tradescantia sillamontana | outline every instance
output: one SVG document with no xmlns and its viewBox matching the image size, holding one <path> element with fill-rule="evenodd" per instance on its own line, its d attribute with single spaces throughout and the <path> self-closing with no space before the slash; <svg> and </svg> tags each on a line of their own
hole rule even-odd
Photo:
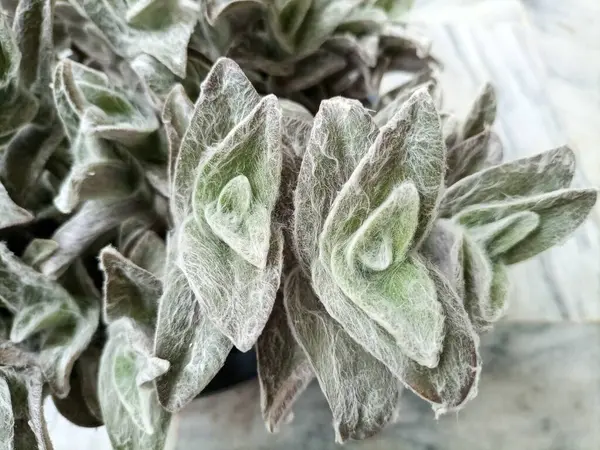
<svg viewBox="0 0 600 450">
<path fill-rule="evenodd" d="M 397 0 L 205 0 L 4 0 L 0 22 L 0 447 L 10 449 L 52 449 L 42 410 L 47 395 L 64 417 L 82 427 L 105 426 L 114 448 L 132 450 L 173 448 L 176 438 L 176 414 L 207 388 L 234 352 L 256 350 L 261 410 L 268 430 L 275 432 L 291 421 L 294 402 L 315 378 L 332 412 L 335 441 L 369 438 L 395 420 L 404 388 L 427 400 L 438 414 L 463 408 L 476 394 L 480 371 L 479 334 L 490 329 L 507 309 L 509 266 L 530 258 L 562 241 L 583 222 L 596 200 L 596 189 L 569 188 L 576 167 L 573 153 L 566 147 L 502 164 L 502 145 L 492 129 L 497 110 L 496 94 L 489 84 L 480 89 L 463 121 L 444 109 L 428 45 L 399 20 L 413 2 Z M 407 81 L 384 93 L 380 88 L 382 77 L 392 69 L 407 73 Z"/>
</svg>

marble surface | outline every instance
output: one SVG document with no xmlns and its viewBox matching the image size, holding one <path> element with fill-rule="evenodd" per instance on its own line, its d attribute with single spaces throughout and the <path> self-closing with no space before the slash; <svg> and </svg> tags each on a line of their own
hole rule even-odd
<svg viewBox="0 0 600 450">
<path fill-rule="evenodd" d="M 436 420 L 430 407 L 411 393 L 405 391 L 398 422 L 376 437 L 366 441 L 345 444 L 345 448 L 360 450 L 589 450 L 600 449 L 600 377 L 600 324 L 565 324 L 504 324 L 482 339 L 482 353 L 484 365 L 478 396 L 460 413 L 447 415 Z M 249 382 L 233 390 L 196 401 L 181 416 L 179 422 L 180 441 L 177 450 L 205 449 L 210 450 L 259 450 L 275 449 L 298 450 L 326 450 L 340 448 L 333 441 L 330 412 L 317 384 L 311 385 L 294 407 L 295 420 L 278 434 L 268 435 L 260 418 L 257 383 Z"/>
<path fill-rule="evenodd" d="M 600 450 L 600 281 L 600 205 L 596 206 L 592 218 L 562 245 L 512 269 L 511 305 L 504 321 L 483 340 L 484 367 L 478 397 L 462 412 L 435 420 L 429 407 L 407 392 L 398 423 L 370 441 L 347 444 L 350 449 L 385 450 Z M 433 50 L 444 63 L 445 100 L 452 109 L 464 110 L 482 83 L 490 79 L 499 91 L 499 116 L 496 130 L 505 142 L 507 159 L 514 159 L 568 143 L 576 153 L 579 167 L 576 184 L 600 187 L 600 53 L 600 0 L 417 0 L 411 21 L 433 40 Z M 177 418 L 180 435 L 179 450 L 265 450 L 269 449 L 314 450 L 334 449 L 330 413 L 317 385 L 312 385 L 297 404 L 295 422 L 276 436 L 266 433 L 259 412 L 257 383 L 248 383 L 233 390 L 195 402 Z M 49 405 L 47 415 L 56 450 L 108 450 L 110 446 L 104 429 L 84 430 L 69 424 Z"/>
</svg>

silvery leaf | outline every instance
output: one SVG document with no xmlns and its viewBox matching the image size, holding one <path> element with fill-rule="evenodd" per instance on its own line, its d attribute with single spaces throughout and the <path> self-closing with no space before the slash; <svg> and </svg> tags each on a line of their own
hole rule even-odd
<svg viewBox="0 0 600 450">
<path fill-rule="evenodd" d="M 205 314 L 201 312 L 200 307 L 184 274 L 176 263 L 176 238 L 169 238 L 167 260 L 163 285 L 163 294 L 160 299 L 154 341 L 154 354 L 159 358 L 170 362 L 170 368 L 167 373 L 157 378 L 156 383 L 159 401 L 168 411 L 175 412 L 180 410 L 197 396 L 222 367 L 232 347 L 230 340 L 217 329 Z"/>
<path fill-rule="evenodd" d="M 0 182 L 0 229 L 6 228 L 26 223 L 31 221 L 35 218 L 31 213 L 13 202 L 4 186 Z"/>
<path fill-rule="evenodd" d="M 24 263 L 36 269 L 37 270 L 40 264 L 58 250 L 58 243 L 52 240 L 35 238 L 31 241 L 22 254 L 21 259 Z"/>
<path fill-rule="evenodd" d="M 146 218 L 151 221 L 153 215 L 143 193 L 137 193 L 124 199 L 104 200 L 94 200 L 85 202 L 79 210 L 67 221 L 56 230 L 51 239 L 59 244 L 58 250 L 40 265 L 40 269 L 43 274 L 51 278 L 56 278 L 95 241 L 106 233 L 116 229 L 124 220 L 134 217 Z"/>
<path fill-rule="evenodd" d="M 100 263 L 105 276 L 104 283 L 104 321 L 109 324 L 114 322 L 123 317 L 133 319 L 140 325 L 144 325 L 150 329 L 153 329 L 156 317 L 159 299 L 162 293 L 162 286 L 160 280 L 150 273 L 126 258 L 113 248 L 105 247 L 100 254 Z"/>
<path fill-rule="evenodd" d="M 310 135 L 313 124 L 313 116 L 308 110 L 301 105 L 292 101 L 284 99 L 279 99 L 279 104 L 282 111 L 282 134 L 283 144 L 289 148 L 296 157 L 303 157 L 310 138 Z"/>
<path fill-rule="evenodd" d="M 42 175 L 48 162 L 52 155 L 64 141 L 64 133 L 59 123 L 49 127 L 41 127 L 34 124 L 28 124 L 17 132 L 4 149 L 0 166 L 0 176 L 11 193 L 21 204 L 29 206 L 32 202 L 33 192 Z"/>
<path fill-rule="evenodd" d="M 121 318 L 110 325 L 108 339 L 105 345 L 100 363 L 98 383 L 99 401 L 108 434 L 113 447 L 125 450 L 139 450 L 143 449 L 164 450 L 167 441 L 170 422 L 170 414 L 162 408 L 158 401 L 156 390 L 153 384 L 154 379 L 167 371 L 169 366 L 167 362 L 151 356 L 149 338 L 131 319 Z"/>
<path fill-rule="evenodd" d="M 136 265 L 149 272 L 159 279 L 162 280 L 166 262 L 166 246 L 163 240 L 152 230 L 147 230 L 140 235 L 127 254 L 128 259 Z"/>
<path fill-rule="evenodd" d="M 357 35 L 369 33 L 375 33 L 381 29 L 383 25 L 387 23 L 389 19 L 385 11 L 378 6 L 364 5 L 353 10 L 349 15 L 345 17 L 342 23 L 338 27 L 338 31 L 349 31 Z"/>
<path fill-rule="evenodd" d="M 89 133 L 94 136 L 116 141 L 129 146 L 140 144 L 152 133 L 158 129 L 159 124 L 155 115 L 145 102 L 122 89 L 112 85 L 105 74 L 69 60 L 62 60 L 56 67 L 53 80 L 54 98 L 60 116 L 68 136 L 71 141 L 75 140 L 81 119 L 87 111 L 90 126 Z"/>
<path fill-rule="evenodd" d="M 325 220 L 337 193 L 348 179 L 377 136 L 377 129 L 367 112 L 358 101 L 336 98 L 322 102 L 319 111 L 315 117 L 312 131 L 299 173 L 294 202 L 295 217 L 294 226 L 294 243 L 298 258 L 305 273 L 310 273 L 310 265 L 318 256 L 318 239 Z"/>
<path fill-rule="evenodd" d="M 274 78 L 272 84 L 273 91 L 288 96 L 292 93 L 308 89 L 317 85 L 327 78 L 343 70 L 346 66 L 346 59 L 343 57 L 334 53 L 323 50 L 319 50 L 297 63 L 294 73 L 290 76 L 280 79 Z"/>
<path fill-rule="evenodd" d="M 468 232 L 479 244 L 485 248 L 486 252 L 492 260 L 502 259 L 502 256 L 527 238 L 540 224 L 540 217 L 535 212 L 527 211 L 523 211 L 506 217 L 498 221 L 494 222 L 478 227 L 471 227 Z"/>
<path fill-rule="evenodd" d="M 248 116 L 241 121 L 211 154 L 206 156 L 198 168 L 197 177 L 192 199 L 194 217 L 198 221 L 206 221 L 213 233 L 225 243 L 240 257 L 248 263 L 260 269 L 266 266 L 271 237 L 270 232 L 271 215 L 278 197 L 279 191 L 282 158 L 281 153 L 281 115 L 276 98 L 272 95 L 264 98 Z"/>
<path fill-rule="evenodd" d="M 289 326 L 282 296 L 278 295 L 268 321 L 256 345 L 258 373 L 261 395 L 261 412 L 267 428 L 268 432 L 277 432 L 282 424 L 293 416 L 292 407 L 296 400 L 314 378 L 312 367 L 301 346 L 297 343 Z"/>
<path fill-rule="evenodd" d="M 596 201 L 597 193 L 596 189 L 561 189 L 545 194 L 533 195 L 501 202 L 481 204 L 468 207 L 462 210 L 454 219 L 468 228 L 488 224 L 503 219 L 516 213 L 531 211 L 539 215 L 539 224 L 535 230 L 528 234 L 526 239 L 519 244 L 504 253 L 501 259 L 505 264 L 514 264 L 532 257 L 561 242 L 585 220 Z"/>
<path fill-rule="evenodd" d="M 461 301 L 443 276 L 437 274 L 437 270 L 430 270 L 430 276 L 437 287 L 437 297 L 443 308 L 446 332 L 438 365 L 432 369 L 420 365 L 406 355 L 397 344 L 396 339 L 370 318 L 343 293 L 321 262 L 317 261 L 313 266 L 312 279 L 315 292 L 330 315 L 343 326 L 345 332 L 381 362 L 413 392 L 432 403 L 434 410 L 441 413 L 461 407 L 477 393 L 477 379 L 480 362 L 478 352 L 478 341 Z"/>
<path fill-rule="evenodd" d="M 73 363 L 89 343 L 98 324 L 99 310 L 97 302 L 92 298 L 74 298 L 60 285 L 24 264 L 4 247 L 0 245 L 0 268 L 2 283 L 0 283 L 0 299 L 4 306 L 14 315 L 10 337 L 11 341 L 27 345 L 33 341 L 39 349 L 37 361 L 54 394 L 60 397 L 66 396 L 69 390 L 69 378 Z"/>
<path fill-rule="evenodd" d="M 405 259 L 406 253 L 417 245 L 430 229 L 442 184 L 444 168 L 444 150 L 438 116 L 427 92 L 423 90 L 417 92 L 383 129 L 352 175 L 339 192 L 326 219 L 320 239 L 320 260 L 330 265 L 333 278 L 347 296 L 396 338 L 399 344 L 408 355 L 427 367 L 436 367 L 443 338 L 444 320 L 441 307 L 436 298 L 435 284 L 429 278 L 427 269 L 419 259 L 412 256 Z"/>
<path fill-rule="evenodd" d="M 278 44 L 289 54 L 294 54 L 296 45 L 297 35 L 300 31 L 309 10 L 314 2 L 313 0 L 279 0 L 271 3 L 269 10 L 269 28 Z"/>
<path fill-rule="evenodd" d="M 309 285 L 304 279 L 300 270 L 296 268 L 286 280 L 284 290 L 285 306 L 292 332 L 308 358 L 333 413 L 336 442 L 341 443 L 349 439 L 364 439 L 378 432 L 391 420 L 396 407 L 398 396 L 397 382 L 391 372 L 351 338 L 338 323 L 329 316 L 316 297 Z"/>
<path fill-rule="evenodd" d="M 178 263 L 185 274 L 192 289 L 200 305 L 200 310 L 241 351 L 248 351 L 256 341 L 267 321 L 270 314 L 279 284 L 282 267 L 283 238 L 280 230 L 272 230 L 265 268 L 259 268 L 244 260 L 226 244 L 218 238 L 204 220 L 189 218 L 182 226 L 178 245 L 181 250 Z"/>
<path fill-rule="evenodd" d="M 171 208 L 177 224 L 181 222 L 191 211 L 191 204 L 192 192 L 195 186 L 196 172 L 201 159 L 215 147 L 221 143 L 232 129 L 258 105 L 260 98 L 246 77 L 240 69 L 233 61 L 224 58 L 218 60 L 203 83 L 201 93 L 195 105 L 193 114 L 189 121 L 189 125 L 182 140 L 173 178 Z"/>
<path fill-rule="evenodd" d="M 0 360 L 0 435 L 2 439 L 0 443 L 0 448 L 8 450 L 53 450 L 51 444 L 43 413 L 43 380 L 40 371 L 36 368 L 17 368 L 3 367 Z"/>
<path fill-rule="evenodd" d="M 89 18 L 102 32 L 116 52 L 125 58 L 131 59 L 143 53 L 147 53 L 155 58 L 175 74 L 180 77 L 185 77 L 187 45 L 199 14 L 199 8 L 197 4 L 188 0 L 138 0 L 126 3 L 113 0 L 77 0 Z"/>
<path fill-rule="evenodd" d="M 495 91 L 490 84 L 485 84 L 482 88 L 470 110 L 469 114 L 465 121 L 462 131 L 462 137 L 466 139 L 477 135 L 484 131 L 492 125 L 496 117 L 497 101 Z"/>
<path fill-rule="evenodd" d="M 447 162 L 446 185 L 450 186 L 464 178 L 488 167 L 500 164 L 502 157 L 502 145 L 497 135 L 488 129 L 450 148 L 447 154 Z"/>
<path fill-rule="evenodd" d="M 528 196 L 541 194 L 568 187 L 572 180 L 575 168 L 575 158 L 573 153 L 568 147 L 560 147 L 553 150 L 482 170 L 471 175 L 450 186 L 443 195 L 440 214 L 445 217 L 451 217 L 467 207 L 481 203 L 499 202 L 517 200 Z"/>
<path fill-rule="evenodd" d="M 167 136 L 169 149 L 168 172 L 170 184 L 173 183 L 175 165 L 179 152 L 182 139 L 188 126 L 194 110 L 194 106 L 184 90 L 183 86 L 178 84 L 172 88 L 165 100 L 162 112 L 162 121 L 164 125 Z"/>
<path fill-rule="evenodd" d="M 262 0 L 206 0 L 206 8 L 205 12 L 206 18 L 211 25 L 215 26 L 220 17 L 230 14 L 236 9 L 240 9 L 263 6 L 266 2 Z"/>
</svg>

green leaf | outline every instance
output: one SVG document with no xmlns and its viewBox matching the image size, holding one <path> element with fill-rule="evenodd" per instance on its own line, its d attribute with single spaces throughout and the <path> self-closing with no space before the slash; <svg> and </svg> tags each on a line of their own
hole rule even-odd
<svg viewBox="0 0 600 450">
<path fill-rule="evenodd" d="M 141 234 L 132 247 L 127 255 L 128 259 L 133 263 L 152 274 L 159 279 L 162 279 L 165 267 L 166 253 L 166 246 L 163 240 L 152 230 L 147 230 Z"/>
<path fill-rule="evenodd" d="M 172 88 L 165 100 L 162 112 L 162 121 L 164 125 L 167 136 L 169 149 L 169 160 L 168 171 L 170 184 L 173 184 L 175 165 L 179 152 L 182 139 L 188 126 L 194 110 L 194 106 L 184 90 L 182 85 L 178 84 Z"/>
<path fill-rule="evenodd" d="M 241 122 L 234 129 L 211 154 L 206 157 L 199 167 L 192 199 L 194 216 L 205 220 L 213 232 L 247 262 L 259 268 L 265 268 L 270 244 L 270 229 L 271 217 L 279 192 L 281 168 L 281 116 L 276 98 L 269 95 Z"/>
<path fill-rule="evenodd" d="M 105 276 L 104 281 L 104 320 L 109 324 L 125 317 L 135 320 L 138 324 L 153 328 L 155 323 L 158 305 L 158 300 L 162 294 L 162 286 L 160 281 L 151 273 L 143 269 L 124 257 L 112 247 L 105 247 L 100 254 L 100 263 Z"/>
<path fill-rule="evenodd" d="M 58 245 L 58 250 L 40 265 L 40 271 L 45 275 L 51 278 L 56 278 L 62 274 L 70 264 L 86 250 L 89 246 L 106 233 L 115 229 L 125 220 L 134 217 L 144 218 L 152 221 L 153 215 L 149 208 L 148 201 L 144 192 L 139 192 L 123 199 L 105 200 L 96 200 L 85 202 L 79 210 L 67 221 L 56 230 L 52 238 Z"/>
<path fill-rule="evenodd" d="M 399 395 L 397 382 L 392 374 L 387 368 L 359 346 L 327 313 L 316 297 L 309 285 L 303 278 L 300 269 L 295 269 L 286 280 L 284 290 L 285 307 L 289 318 L 289 324 L 296 339 L 303 349 L 312 366 L 334 416 L 334 426 L 337 443 L 342 443 L 349 439 L 363 439 L 371 436 L 381 430 L 391 419 L 394 413 Z"/>
<path fill-rule="evenodd" d="M 198 395 L 222 367 L 232 347 L 230 340 L 210 321 L 207 315 L 202 313 L 197 300 L 184 274 L 177 265 L 176 236 L 168 240 L 168 249 L 163 294 L 160 299 L 154 341 L 154 354 L 159 358 L 170 362 L 170 368 L 167 373 L 157 378 L 156 383 L 159 401 L 168 411 L 178 412 Z"/>
<path fill-rule="evenodd" d="M 464 178 L 488 167 L 500 164 L 503 154 L 502 145 L 497 135 L 489 130 L 486 130 L 450 148 L 447 155 L 447 162 L 446 185 L 450 186 Z"/>
<path fill-rule="evenodd" d="M 154 355 L 170 363 L 169 371 L 155 380 L 159 401 L 168 411 L 177 412 L 194 399 L 216 374 L 223 365 L 232 347 L 230 340 L 218 330 L 206 316 L 200 312 L 200 308 L 184 274 L 177 265 L 176 238 L 169 238 L 163 294 L 159 301 L 158 316 L 156 323 L 156 333 L 154 337 Z"/>
<path fill-rule="evenodd" d="M 129 450 L 149 449 L 154 450 L 163 450 L 166 446 L 170 422 L 170 414 L 162 408 L 158 401 L 157 394 L 152 381 L 168 370 L 168 362 L 151 356 L 149 336 L 136 326 L 134 322 L 126 318 L 122 318 L 110 324 L 108 340 L 105 345 L 100 363 L 98 382 L 99 400 L 109 438 L 114 448 Z"/>
<path fill-rule="evenodd" d="M 463 179 L 449 187 L 444 194 L 441 206 L 441 216 L 450 218 L 469 206 L 483 203 L 514 201 L 530 196 L 547 193 L 559 189 L 566 188 L 571 182 L 575 168 L 575 158 L 573 153 L 568 147 L 560 147 L 553 150 L 479 171 Z"/>
<path fill-rule="evenodd" d="M 462 134 L 463 140 L 477 135 L 491 127 L 496 117 L 497 105 L 497 101 L 494 88 L 489 84 L 485 84 L 478 95 L 472 106 L 463 126 Z"/>
<path fill-rule="evenodd" d="M 434 368 L 430 369 L 419 364 L 407 356 L 398 345 L 396 339 L 375 322 L 368 317 L 366 313 L 345 296 L 321 262 L 317 261 L 313 266 L 312 279 L 315 292 L 331 317 L 341 324 L 346 333 L 377 359 L 387 366 L 392 373 L 408 388 L 433 404 L 433 408 L 440 413 L 461 407 L 476 394 L 477 381 L 480 362 L 478 352 L 478 341 L 461 301 L 445 279 L 435 270 L 431 269 L 429 275 L 436 285 L 438 302 L 442 305 L 445 318 L 445 335 L 438 365 Z"/>
<path fill-rule="evenodd" d="M 540 219 L 537 213 L 527 211 L 523 211 L 506 217 L 498 221 L 494 222 L 478 227 L 471 227 L 468 232 L 476 241 L 486 249 L 487 253 L 492 260 L 502 259 L 502 256 L 527 238 L 540 225 Z"/>
<path fill-rule="evenodd" d="M 189 218 L 182 226 L 178 246 L 181 250 L 179 263 L 200 305 L 200 310 L 222 333 L 228 337 L 240 351 L 248 351 L 256 341 L 266 323 L 271 312 L 280 280 L 282 265 L 283 238 L 280 230 L 273 230 L 265 268 L 259 268 L 242 259 L 233 249 L 218 238 L 206 222 L 201 219 Z"/>
<path fill-rule="evenodd" d="M 14 203 L 2 183 L 0 181 L 0 229 L 6 228 L 26 223 L 32 221 L 34 218 L 32 214 L 28 211 Z"/>
<path fill-rule="evenodd" d="M 506 218 L 514 214 L 527 211 L 535 212 L 539 217 L 539 224 L 535 230 L 528 234 L 526 239 L 503 254 L 501 260 L 506 264 L 514 264 L 532 257 L 561 242 L 585 220 L 596 201 L 597 193 L 596 189 L 560 189 L 549 193 L 530 196 L 507 201 L 487 204 L 476 205 L 466 208 L 456 216 L 455 220 L 469 228 L 489 224 Z"/>
<path fill-rule="evenodd" d="M 171 207 L 176 223 L 181 223 L 186 216 L 191 212 L 191 200 L 195 185 L 198 166 L 202 158 L 216 148 L 235 127 L 244 118 L 258 105 L 260 98 L 251 84 L 239 67 L 231 60 L 223 58 L 217 61 L 203 83 L 201 93 L 195 106 L 193 114 L 189 121 L 189 125 L 182 139 L 179 153 L 175 167 L 175 174 L 173 179 Z"/>
<path fill-rule="evenodd" d="M 40 372 L 35 367 L 19 369 L 7 367 L 0 367 L 0 435 L 2 439 L 0 446 L 1 450 L 52 450 L 52 445 L 50 441 L 43 413 L 43 380 Z"/>
<path fill-rule="evenodd" d="M 131 2 L 120 2 L 113 0 L 76 0 L 94 24 L 100 29 L 115 51 L 124 58 L 131 59 L 141 54 L 146 53 L 155 58 L 164 65 L 176 75 L 183 78 L 185 74 L 187 55 L 187 45 L 199 15 L 199 7 L 193 2 L 177 0 L 138 0 Z"/>
<path fill-rule="evenodd" d="M 266 326 L 258 340 L 256 346 L 258 373 L 261 395 L 261 412 L 267 428 L 268 432 L 277 432 L 281 425 L 293 416 L 292 409 L 294 403 L 314 378 L 312 367 L 302 348 L 296 341 L 289 326 L 282 296 L 278 295 Z"/>
<path fill-rule="evenodd" d="M 382 130 L 374 143 L 338 194 L 326 219 L 320 239 L 320 260 L 329 264 L 335 281 L 346 295 L 395 337 L 400 345 L 408 355 L 427 367 L 436 367 L 443 336 L 444 319 L 435 292 L 435 288 L 420 260 L 412 257 L 404 261 L 406 253 L 417 245 L 431 227 L 442 185 L 444 165 L 444 149 L 438 116 L 427 92 L 422 90 L 413 95 L 404 107 Z"/>
<path fill-rule="evenodd" d="M 311 262 L 318 257 L 318 240 L 324 223 L 335 197 L 376 138 L 377 129 L 366 110 L 357 101 L 339 98 L 323 101 L 314 120 L 314 124 L 299 173 L 294 202 L 294 243 L 299 260 L 304 271 L 309 274 Z"/>
<path fill-rule="evenodd" d="M 0 249 L 0 300 L 14 316 L 10 337 L 13 342 L 22 342 L 26 345 L 37 341 L 38 353 L 38 363 L 53 391 L 59 397 L 65 397 L 69 390 L 69 378 L 73 363 L 89 343 L 98 323 L 99 309 L 95 299 L 80 298 L 76 300 L 60 285 L 24 264 L 2 245 Z"/>
</svg>

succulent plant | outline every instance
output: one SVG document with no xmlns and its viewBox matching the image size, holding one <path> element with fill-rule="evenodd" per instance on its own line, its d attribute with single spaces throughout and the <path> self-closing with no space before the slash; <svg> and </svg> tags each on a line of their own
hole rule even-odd
<svg viewBox="0 0 600 450">
<path fill-rule="evenodd" d="M 61 415 L 83 428 L 105 425 L 113 447 L 121 449 L 169 449 L 175 439 L 172 417 L 208 387 L 234 351 L 256 350 L 262 412 L 268 430 L 275 432 L 292 418 L 293 403 L 315 377 L 331 408 L 336 441 L 367 438 L 394 420 L 405 387 L 430 403 L 437 414 L 460 409 L 476 395 L 480 370 L 479 339 L 506 311 L 510 266 L 527 259 L 561 242 L 583 222 L 596 200 L 596 189 L 569 189 L 575 166 L 573 153 L 565 147 L 502 165 L 502 145 L 491 129 L 497 110 L 492 86 L 484 86 L 463 122 L 444 110 L 428 47 L 397 20 L 413 2 L 372 0 L 239 0 L 217 1 L 3 0 L 0 30 L 0 448 L 51 449 L 43 413 L 44 398 L 50 397 Z M 386 93 L 379 92 L 381 77 L 391 69 L 409 72 L 409 80 Z"/>
</svg>

